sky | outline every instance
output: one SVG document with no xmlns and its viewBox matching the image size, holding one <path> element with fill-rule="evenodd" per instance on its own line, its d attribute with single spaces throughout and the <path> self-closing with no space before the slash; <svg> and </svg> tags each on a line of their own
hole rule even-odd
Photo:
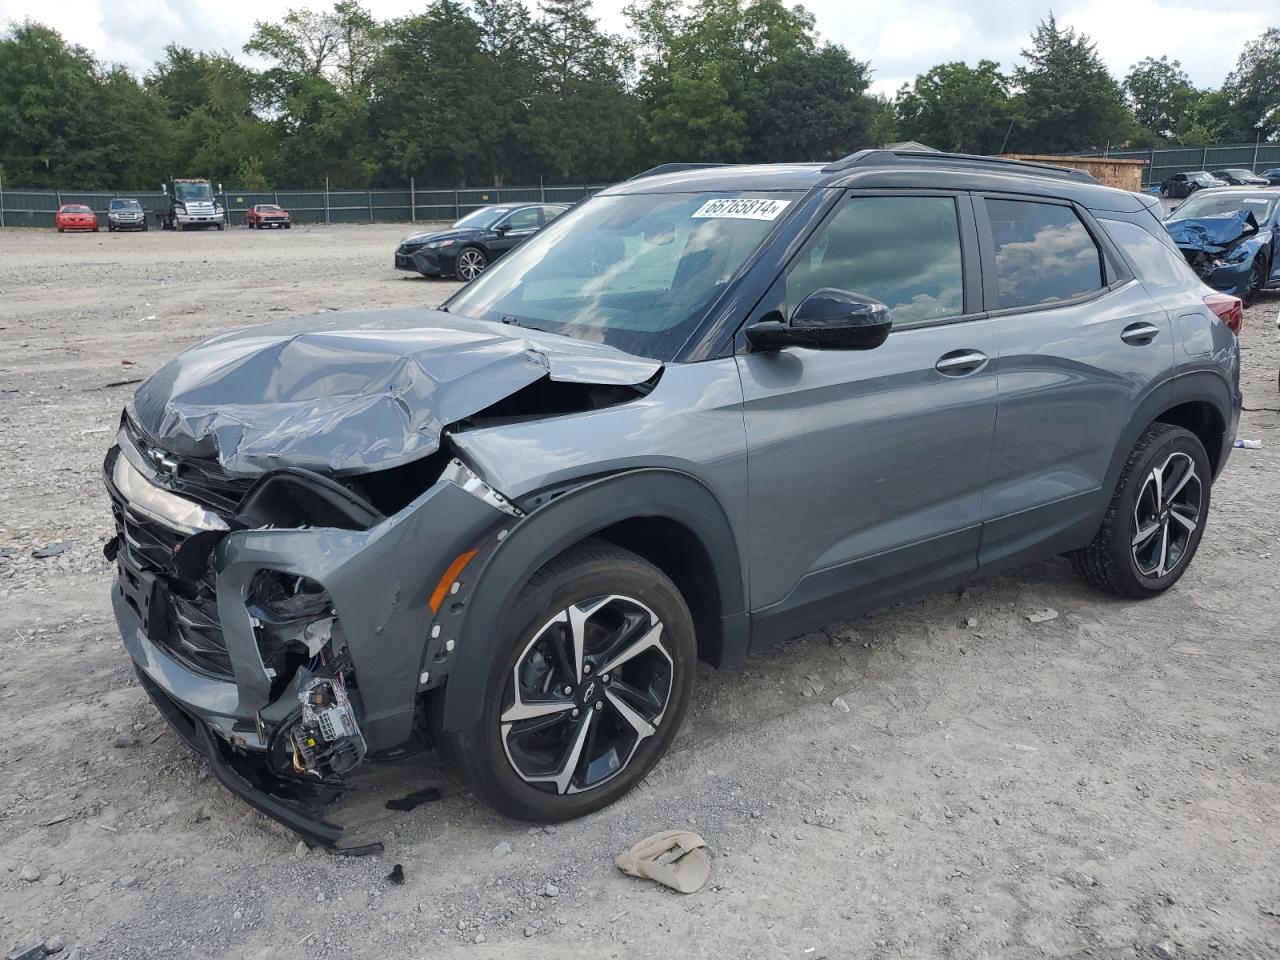
<svg viewBox="0 0 1280 960">
<path fill-rule="evenodd" d="M 1036 23 L 1048 13 L 1051 4 L 1027 0 L 917 0 L 911 3 L 858 3 L 853 0 L 809 0 L 803 4 L 815 15 L 823 38 L 846 46 L 855 57 L 872 62 L 874 92 L 892 93 L 920 73 L 941 62 L 988 58 L 1011 70 Z M 1052 6 L 1059 22 L 1089 34 L 1114 75 L 1122 80 L 1130 66 L 1147 55 L 1177 58 L 1198 87 L 1221 85 L 1244 43 L 1280 22 L 1273 0 L 1235 0 L 1217 4 L 1199 0 L 1060 0 Z M 225 49 L 238 54 L 256 19 L 276 20 L 288 7 L 325 7 L 314 0 L 55 0 L 0 0 L 0 23 L 29 17 L 58 29 L 67 40 L 87 47 L 104 61 L 122 63 L 144 74 L 170 41 L 200 49 Z M 378 18 L 392 18 L 422 9 L 425 0 L 364 0 Z M 626 0 L 596 0 L 596 13 L 608 30 L 623 31 Z"/>
</svg>

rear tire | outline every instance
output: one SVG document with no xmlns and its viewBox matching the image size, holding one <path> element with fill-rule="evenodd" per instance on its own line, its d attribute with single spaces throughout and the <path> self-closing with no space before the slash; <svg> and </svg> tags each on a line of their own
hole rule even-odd
<svg viewBox="0 0 1280 960">
<path fill-rule="evenodd" d="M 614 802 L 644 778 L 670 746 L 689 706 L 696 663 L 696 641 L 693 623 L 683 596 L 661 570 L 634 554 L 600 541 L 587 541 L 550 560 L 523 588 L 504 620 L 486 684 L 479 721 L 453 732 L 432 731 L 442 756 L 462 779 L 500 813 L 519 820 L 554 822 L 580 817 Z"/>
<path fill-rule="evenodd" d="M 1173 586 L 1189 567 L 1200 542 L 1210 509 L 1211 468 L 1203 446 L 1195 435 L 1182 427 L 1156 422 L 1143 433 L 1125 463 L 1101 527 L 1090 545 L 1069 555 L 1074 569 L 1084 580 L 1103 590 L 1137 600 L 1159 595 Z"/>
</svg>

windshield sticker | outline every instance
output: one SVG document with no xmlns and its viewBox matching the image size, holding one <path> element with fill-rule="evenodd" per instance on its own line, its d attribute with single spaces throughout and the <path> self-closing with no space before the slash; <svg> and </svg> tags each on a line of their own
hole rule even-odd
<svg viewBox="0 0 1280 960">
<path fill-rule="evenodd" d="M 759 199 L 741 199 L 723 198 L 708 201 L 691 215 L 692 218 L 725 218 L 773 221 L 790 205 L 791 201 L 787 200 Z"/>
</svg>

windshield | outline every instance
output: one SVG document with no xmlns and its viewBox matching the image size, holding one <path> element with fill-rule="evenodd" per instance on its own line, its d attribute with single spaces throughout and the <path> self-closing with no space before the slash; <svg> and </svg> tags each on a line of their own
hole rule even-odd
<svg viewBox="0 0 1280 960">
<path fill-rule="evenodd" d="M 210 184 L 205 182 L 197 183 L 175 183 L 174 187 L 175 195 L 181 201 L 213 200 L 213 194 Z"/>
<path fill-rule="evenodd" d="M 573 337 L 601 342 L 631 353 L 665 360 L 674 355 L 702 316 L 791 205 L 793 194 L 756 192 L 751 194 L 648 194 L 598 197 L 564 214 L 462 290 L 449 303 L 450 311 L 474 318 L 514 322 Z"/>
<path fill-rule="evenodd" d="M 137 210 L 141 208 L 140 203 L 136 200 L 117 199 L 112 201 L 110 207 L 113 210 Z"/>
<path fill-rule="evenodd" d="M 1174 220 L 1229 214 L 1242 210 L 1250 210 L 1259 224 L 1266 222 L 1280 197 L 1257 194 L 1237 193 L 1229 192 L 1198 193 L 1179 206 L 1167 219 Z"/>
<path fill-rule="evenodd" d="M 511 212 L 512 207 L 490 207 L 478 209 L 458 220 L 453 226 L 457 228 L 464 228 L 483 229 L 492 226 L 502 217 Z"/>
<path fill-rule="evenodd" d="M 1223 174 L 1237 178 L 1248 178 L 1256 176 L 1252 171 L 1240 168 L 1228 168 L 1220 172 Z"/>
<path fill-rule="evenodd" d="M 256 211 L 262 213 L 271 213 L 280 212 L 281 208 L 274 205 L 258 205 Z"/>
</svg>

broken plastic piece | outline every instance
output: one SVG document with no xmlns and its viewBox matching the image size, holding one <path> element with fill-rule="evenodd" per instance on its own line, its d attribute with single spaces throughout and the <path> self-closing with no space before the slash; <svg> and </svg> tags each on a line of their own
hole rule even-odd
<svg viewBox="0 0 1280 960">
<path fill-rule="evenodd" d="M 421 790 L 413 792 L 403 797 L 387 800 L 385 804 L 386 809 L 398 811 L 409 811 L 424 803 L 439 800 L 442 792 L 436 787 L 428 787 Z"/>
<path fill-rule="evenodd" d="M 706 844 L 702 837 L 692 832 L 675 830 L 657 833 L 647 837 L 616 857 L 615 862 L 620 870 L 628 875 L 649 879 L 682 893 L 691 894 L 700 889 L 710 876 L 710 861 L 705 850 Z"/>
</svg>

